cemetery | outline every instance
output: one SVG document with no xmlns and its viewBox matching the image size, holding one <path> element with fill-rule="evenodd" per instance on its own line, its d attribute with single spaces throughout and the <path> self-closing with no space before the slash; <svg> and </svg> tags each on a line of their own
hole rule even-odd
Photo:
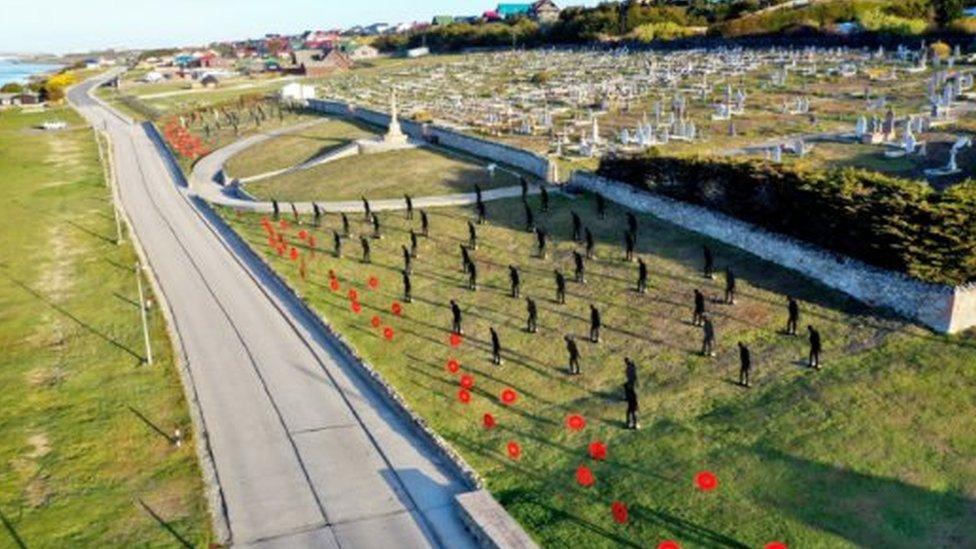
<svg viewBox="0 0 976 549">
<path fill-rule="evenodd" d="M 894 546 L 931 543 L 953 545 L 973 537 L 973 476 L 966 450 L 918 452 L 920 439 L 926 448 L 967 448 L 974 432 L 966 392 L 950 390 L 971 377 L 976 350 L 970 335 L 940 335 L 951 328 L 906 312 L 935 293 L 860 301 L 818 282 L 816 274 L 700 234 L 693 218 L 676 225 L 640 212 L 639 201 L 581 192 L 590 170 L 619 184 L 698 205 L 887 270 L 915 284 L 947 284 L 950 307 L 972 281 L 971 205 L 972 75 L 956 54 L 944 60 L 926 45 L 894 50 L 724 50 L 671 52 L 549 51 L 474 54 L 316 80 L 319 93 L 295 119 L 302 127 L 244 149 L 227 167 L 254 199 L 299 203 L 363 199 L 365 212 L 312 214 L 275 203 L 274 213 L 247 213 L 215 205 L 223 219 L 472 468 L 508 512 L 542 545 L 641 546 L 674 539 L 688 545 L 753 547 L 788 539 L 793 546 Z M 367 200 L 454 193 L 480 197 L 474 205 L 370 212 Z M 479 189 L 526 184 L 523 197 L 481 201 Z M 198 132 L 207 109 L 177 125 Z M 547 193 L 526 192 L 545 180 Z M 260 113 L 248 131 L 262 132 Z"/>
<path fill-rule="evenodd" d="M 0 547 L 647 548 L 651 549 L 976 548 L 976 0 L 542 0 L 519 3 L 261 3 L 244 1 L 229 6 L 84 6 L 54 32 L 21 9 L 0 65 L 0 156 L 6 228 L 0 244 Z"/>
<path fill-rule="evenodd" d="M 864 167 L 911 178 L 930 178 L 938 187 L 959 174 L 956 170 L 925 171 L 949 167 L 949 149 L 964 130 L 957 127 L 973 110 L 966 96 L 972 91 L 973 71 L 960 54 L 920 43 L 892 49 L 722 49 L 667 52 L 615 50 L 536 50 L 453 56 L 441 61 L 394 65 L 385 70 L 353 71 L 316 82 L 320 96 L 362 107 L 385 109 L 390 88 L 399 90 L 404 117 L 421 122 L 429 121 L 526 148 L 574 166 L 590 167 L 601 155 L 634 153 L 657 147 L 665 154 L 742 154 L 778 162 L 803 162 L 819 168 Z M 968 166 L 972 152 L 968 149 L 957 151 L 957 160 Z"/>
</svg>

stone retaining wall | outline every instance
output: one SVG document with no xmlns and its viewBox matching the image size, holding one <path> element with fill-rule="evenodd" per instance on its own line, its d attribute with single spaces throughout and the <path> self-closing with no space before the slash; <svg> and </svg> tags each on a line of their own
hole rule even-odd
<svg viewBox="0 0 976 549">
<path fill-rule="evenodd" d="M 859 261 L 824 250 L 791 238 L 766 231 L 753 225 L 698 206 L 681 202 L 640 190 L 621 182 L 603 178 L 589 172 L 574 171 L 568 185 L 603 195 L 609 200 L 639 211 L 649 213 L 669 222 L 747 251 L 763 259 L 799 272 L 830 287 L 843 292 L 873 307 L 887 307 L 938 332 L 955 333 L 976 326 L 976 285 L 954 287 L 923 282 L 899 273 L 876 268 Z"/>
<path fill-rule="evenodd" d="M 550 162 L 548 158 L 516 147 L 475 137 L 436 124 L 422 124 L 408 120 L 401 120 L 401 127 L 404 133 L 412 138 L 420 140 L 435 140 L 440 145 L 499 163 L 516 167 L 549 182 L 555 182 L 558 176 L 555 164 Z M 362 107 L 357 107 L 341 102 L 314 99 L 308 101 L 308 108 L 317 112 L 338 116 L 351 117 L 375 126 L 388 127 L 390 122 L 390 116 L 386 113 Z"/>
<path fill-rule="evenodd" d="M 466 527 L 474 536 L 481 547 L 485 549 L 538 549 L 538 546 L 524 530 L 487 491 L 483 489 L 456 495 L 454 499 L 458 507 L 460 515 Z"/>
</svg>

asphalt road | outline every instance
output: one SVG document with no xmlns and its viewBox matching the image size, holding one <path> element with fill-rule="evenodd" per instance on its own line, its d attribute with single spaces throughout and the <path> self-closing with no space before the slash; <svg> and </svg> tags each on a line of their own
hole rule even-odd
<svg viewBox="0 0 976 549">
<path fill-rule="evenodd" d="M 269 547 L 464 547 L 474 545 L 459 520 L 452 496 L 468 489 L 459 475 L 441 461 L 441 455 L 354 371 L 357 367 L 339 352 L 335 342 L 289 297 L 278 281 L 244 250 L 223 224 L 195 205 L 175 178 L 170 165 L 141 126 L 131 124 L 87 95 L 95 84 L 89 81 L 70 90 L 69 99 L 93 126 L 105 128 L 112 138 L 120 198 L 170 305 L 209 438 L 209 445 L 233 544 Z"/>
</svg>

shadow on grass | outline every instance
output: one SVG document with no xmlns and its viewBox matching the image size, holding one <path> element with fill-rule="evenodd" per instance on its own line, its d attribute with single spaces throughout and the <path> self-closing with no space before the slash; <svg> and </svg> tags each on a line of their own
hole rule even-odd
<svg viewBox="0 0 976 549">
<path fill-rule="evenodd" d="M 145 503 L 139 498 L 137 502 L 143 509 L 149 515 L 164 529 L 174 538 L 174 540 L 178 545 L 188 549 L 193 549 L 195 546 L 182 536 L 166 521 Z"/>
<path fill-rule="evenodd" d="M 128 410 L 131 412 L 146 425 L 156 433 L 165 439 L 168 443 L 172 444 L 175 442 L 173 438 L 159 427 L 152 422 L 140 412 L 131 406 L 127 406 Z"/>
<path fill-rule="evenodd" d="M 655 236 L 639 238 L 636 255 L 656 256 L 687 266 L 694 272 L 701 269 L 701 247 L 706 244 L 712 248 L 715 255 L 715 270 L 720 273 L 726 266 L 734 267 L 741 281 L 746 281 L 754 287 L 784 296 L 782 302 L 772 300 L 741 288 L 738 295 L 783 307 L 785 320 L 785 295 L 792 295 L 801 301 L 836 310 L 842 313 L 863 318 L 865 322 L 886 330 L 899 330 L 907 324 L 899 315 L 889 310 L 870 308 L 801 274 L 757 258 L 744 251 L 657 219 L 647 214 L 638 214 L 640 234 Z M 584 220 L 584 225 L 590 227 L 597 245 L 609 245 L 615 250 L 622 247 L 621 235 L 626 228 L 625 207 L 607 202 L 607 219 L 601 220 L 595 215 L 596 207 L 592 195 L 584 194 L 569 207 L 561 203 L 568 199 L 553 195 L 550 213 L 537 213 L 537 222 L 556 229 L 549 231 L 554 240 L 571 242 L 571 229 L 570 214 L 572 210 L 579 212 Z M 512 207 L 512 201 L 488 203 L 494 214 L 491 218 L 494 225 L 516 231 L 525 229 L 520 208 Z M 687 276 L 652 271 L 651 276 L 690 280 Z M 830 322 L 837 320 L 807 310 L 806 315 Z M 530 197 L 528 202 L 538 210 L 538 197 Z M 616 260 L 616 258 L 597 260 L 597 263 Z M 709 282 L 702 278 L 702 286 Z"/>
<path fill-rule="evenodd" d="M 816 529 L 832 533 L 856 545 L 866 547 L 976 547 L 976 500 L 951 492 L 942 493 L 910 485 L 899 480 L 882 478 L 790 455 L 774 449 L 760 448 L 753 449 L 763 466 L 771 471 L 769 478 L 789 480 L 790 486 L 774 484 L 762 486 L 756 498 L 762 505 L 790 515 Z"/>
<path fill-rule="evenodd" d="M 724 547 L 740 549 L 749 549 L 750 546 L 730 537 L 687 520 L 660 510 L 651 509 L 642 505 L 636 505 L 628 509 L 634 520 L 640 520 L 650 524 L 654 524 L 673 533 L 684 543 L 693 543 L 697 546 L 708 547 Z"/>
<path fill-rule="evenodd" d="M 2 511 L 0 511 L 0 521 L 9 534 L 14 545 L 20 549 L 26 549 L 27 546 L 16 530 L 13 525 Z"/>
<path fill-rule="evenodd" d="M 109 244 L 116 245 L 116 241 L 114 237 L 108 237 L 100 234 L 77 223 L 69 220 L 67 224 L 72 226 L 90 236 Z"/>
<path fill-rule="evenodd" d="M 145 358 L 128 347 L 116 341 L 101 331 L 87 323 L 59 305 L 50 300 L 45 296 L 19 280 L 12 277 L 9 274 L 3 273 L 6 278 L 41 302 L 74 322 L 89 332 L 115 347 L 125 352 L 140 362 L 145 362 Z"/>
<path fill-rule="evenodd" d="M 496 494 L 499 502 L 509 509 L 530 505 L 545 513 L 544 521 L 548 524 L 558 521 L 566 521 L 620 546 L 633 547 L 648 547 L 646 540 L 638 542 L 625 537 L 603 525 L 595 523 L 579 515 L 552 505 L 552 500 L 543 493 L 544 489 L 526 488 L 503 490 Z M 668 530 L 683 540 L 693 540 L 707 547 L 747 548 L 748 546 L 735 539 L 700 525 L 664 512 L 640 506 L 630 508 L 632 520 L 642 520 Z M 519 475 L 543 486 L 551 486 L 553 479 L 515 461 L 507 459 L 490 446 L 462 435 L 457 435 L 451 439 L 461 447 L 478 454 Z M 609 506 L 609 501 L 602 493 L 573 486 L 567 486 L 561 490 L 587 499 L 594 503 Z"/>
</svg>

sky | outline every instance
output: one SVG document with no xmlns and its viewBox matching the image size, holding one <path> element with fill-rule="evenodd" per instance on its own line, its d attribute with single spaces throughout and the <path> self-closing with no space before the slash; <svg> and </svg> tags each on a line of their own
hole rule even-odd
<svg viewBox="0 0 976 549">
<path fill-rule="evenodd" d="M 478 15 L 496 6 L 497 0 L 89 0 L 45 0 L 41 2 L 29 2 L 25 0 L 0 0 L 0 53 L 72 53 L 107 48 L 139 48 L 196 45 L 222 40 L 262 36 L 266 33 L 296 33 L 305 30 L 340 28 L 377 22 L 429 21 L 434 15 Z M 596 0 L 573 0 L 572 5 L 595 5 Z"/>
</svg>

